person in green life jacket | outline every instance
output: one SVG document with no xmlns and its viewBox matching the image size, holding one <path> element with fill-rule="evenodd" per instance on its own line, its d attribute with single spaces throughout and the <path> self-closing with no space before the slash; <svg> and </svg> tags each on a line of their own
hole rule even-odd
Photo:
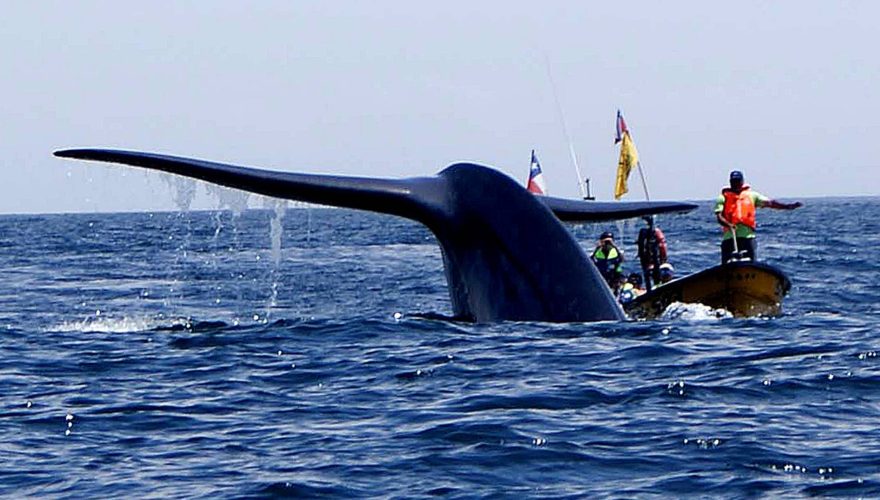
<svg viewBox="0 0 880 500">
<path fill-rule="evenodd" d="M 623 252 L 617 248 L 614 242 L 614 238 L 613 233 L 606 231 L 601 234 L 599 241 L 591 255 L 591 259 L 615 295 L 623 277 L 623 269 L 622 265 L 624 260 Z"/>
<path fill-rule="evenodd" d="M 729 180 L 730 185 L 722 190 L 715 203 L 714 210 L 718 223 L 722 226 L 723 236 L 721 247 L 721 259 L 723 265 L 732 259 L 734 251 L 734 234 L 737 248 L 742 256 L 756 262 L 757 247 L 756 238 L 756 208 L 769 208 L 791 210 L 802 206 L 802 202 L 782 203 L 771 199 L 751 189 L 744 181 L 743 173 L 735 170 L 730 173 Z"/>
</svg>

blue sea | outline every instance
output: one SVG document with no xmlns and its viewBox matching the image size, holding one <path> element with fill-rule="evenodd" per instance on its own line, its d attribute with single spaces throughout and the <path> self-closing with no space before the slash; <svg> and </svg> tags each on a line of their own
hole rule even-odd
<svg viewBox="0 0 880 500">
<path fill-rule="evenodd" d="M 733 319 L 696 305 L 672 307 L 662 320 L 647 322 L 462 324 L 441 319 L 451 311 L 438 245 L 427 229 L 403 219 L 349 210 L 302 208 L 107 214 L 0 215 L 0 495 L 7 497 L 90 498 L 129 497 L 242 498 L 279 497 L 568 497 L 575 498 L 880 496 L 880 199 L 876 198 L 807 199 L 798 211 L 759 211 L 759 258 L 786 271 L 793 285 L 780 318 Z M 659 217 L 679 276 L 716 264 L 719 234 L 707 201 L 695 213 Z M 601 230 L 614 230 L 632 258 L 637 223 L 571 225 L 577 239 L 590 248 Z"/>
</svg>

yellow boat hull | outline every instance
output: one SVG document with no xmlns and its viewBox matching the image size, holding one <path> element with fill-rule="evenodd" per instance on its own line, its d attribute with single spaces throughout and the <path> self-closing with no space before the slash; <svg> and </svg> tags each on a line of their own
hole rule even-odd
<svg viewBox="0 0 880 500">
<path fill-rule="evenodd" d="M 668 306 L 674 302 L 691 303 L 698 303 L 715 308 L 723 308 L 737 317 L 774 316 L 781 314 L 783 299 L 790 289 L 790 281 L 782 271 L 767 264 L 748 262 L 732 262 L 724 265 L 713 267 L 662 285 L 624 305 L 624 309 L 631 317 L 639 319 L 654 319 L 660 317 Z"/>
</svg>

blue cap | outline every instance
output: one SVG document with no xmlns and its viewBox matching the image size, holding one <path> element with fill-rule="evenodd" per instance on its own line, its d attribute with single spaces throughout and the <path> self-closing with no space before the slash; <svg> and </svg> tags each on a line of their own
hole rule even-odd
<svg viewBox="0 0 880 500">
<path fill-rule="evenodd" d="M 741 171 L 735 170 L 730 172 L 730 180 L 735 180 L 735 179 L 739 180 L 743 180 L 744 178 L 743 174 Z"/>
</svg>

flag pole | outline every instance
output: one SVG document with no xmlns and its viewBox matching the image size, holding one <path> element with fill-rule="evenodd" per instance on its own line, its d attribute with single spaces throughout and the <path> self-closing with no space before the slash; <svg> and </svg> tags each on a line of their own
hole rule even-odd
<svg viewBox="0 0 880 500">
<path fill-rule="evenodd" d="M 635 142 L 635 139 L 633 139 L 632 132 L 623 120 L 623 115 L 620 114 L 619 108 L 617 111 L 617 137 L 614 141 L 615 144 L 621 141 L 621 139 L 624 134 L 628 135 L 630 141 Z M 648 194 L 648 183 L 645 179 L 645 172 L 642 166 L 642 162 L 636 159 L 636 165 L 639 170 L 639 176 L 642 180 L 642 187 L 645 191 L 645 200 L 651 201 L 651 195 Z M 621 143 L 621 152 L 623 147 Z"/>
<path fill-rule="evenodd" d="M 638 169 L 643 186 L 644 191 L 645 193 L 646 201 L 650 201 L 647 184 L 646 181 L 640 161 L 637 164 Z"/>
<path fill-rule="evenodd" d="M 578 181 L 578 185 L 583 199 L 587 200 L 591 198 L 585 190 L 583 179 L 581 175 L 574 147 L 567 129 L 565 120 L 562 109 L 560 104 L 552 74 L 549 59 L 546 53 L 544 55 L 546 69 L 551 86 L 558 116 L 562 127 L 565 138 L 568 143 L 570 155 L 574 165 Z"/>
<path fill-rule="evenodd" d="M 637 161 L 637 166 L 640 176 L 641 182 L 642 180 L 643 189 L 645 193 L 646 201 L 650 201 L 650 198 L 646 181 L 642 166 L 640 161 Z M 630 136 L 630 139 L 634 141 L 631 130 L 627 126 L 627 132 Z M 619 109 L 617 113 L 620 113 Z"/>
</svg>

